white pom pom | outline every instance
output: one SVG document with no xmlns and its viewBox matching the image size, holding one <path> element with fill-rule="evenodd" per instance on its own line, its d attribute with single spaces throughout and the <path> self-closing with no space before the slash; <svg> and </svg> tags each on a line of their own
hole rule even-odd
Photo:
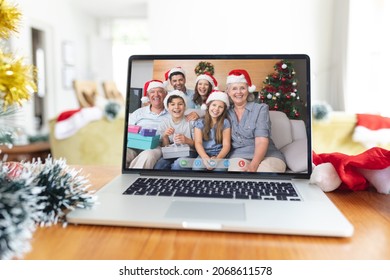
<svg viewBox="0 0 390 280">
<path fill-rule="evenodd" d="M 206 104 L 202 104 L 201 106 L 201 110 L 205 111 L 206 109 L 207 111 L 207 105 Z"/>
<path fill-rule="evenodd" d="M 149 98 L 145 96 L 144 95 L 141 99 L 142 104 L 143 103 L 145 103 L 149 102 Z"/>
<path fill-rule="evenodd" d="M 338 188 L 342 182 L 342 181 L 338 175 L 337 171 L 331 163 L 324 163 L 318 165 L 314 168 L 310 178 L 310 182 L 311 184 L 315 184 L 321 188 L 324 192 L 329 192 L 334 190 Z"/>
<path fill-rule="evenodd" d="M 214 90 L 218 90 L 220 89 L 216 86 L 215 88 L 214 86 Z"/>
<path fill-rule="evenodd" d="M 248 90 L 251 94 L 252 93 L 256 90 L 256 86 L 254 85 L 250 86 L 249 86 Z"/>
<path fill-rule="evenodd" d="M 168 80 L 167 80 L 163 82 L 163 86 L 166 88 L 168 86 L 169 82 Z"/>
</svg>

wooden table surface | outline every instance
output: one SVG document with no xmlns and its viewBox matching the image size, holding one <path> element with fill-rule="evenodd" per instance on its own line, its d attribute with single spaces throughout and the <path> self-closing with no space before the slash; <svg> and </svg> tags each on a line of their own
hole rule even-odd
<svg viewBox="0 0 390 280">
<path fill-rule="evenodd" d="M 68 259 L 79 260 L 86 259 L 90 260 L 149 259 L 159 260 L 170 259 L 192 259 L 205 260 L 209 259 L 218 260 L 228 259 L 232 260 L 245 259 L 294 259 L 298 260 L 317 259 L 390 259 L 390 195 L 377 194 L 374 190 L 356 192 L 343 192 L 337 191 L 327 194 L 330 198 L 339 208 L 355 227 L 355 234 L 350 238 L 338 238 L 263 234 L 176 230 L 84 225 L 69 225 L 64 228 L 60 225 L 37 229 L 31 242 L 32 251 L 25 255 L 25 259 L 32 259 L 45 260 L 51 259 L 62 260 Z M 93 187 L 97 189 L 120 173 L 120 167 L 83 166 L 83 173 L 88 175 Z"/>
</svg>

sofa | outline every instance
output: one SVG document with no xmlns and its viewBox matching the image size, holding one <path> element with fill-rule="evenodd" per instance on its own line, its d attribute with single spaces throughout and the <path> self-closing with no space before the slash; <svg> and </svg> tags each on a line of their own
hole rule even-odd
<svg viewBox="0 0 390 280">
<path fill-rule="evenodd" d="M 282 152 L 285 157 L 287 164 L 288 171 L 298 172 L 302 172 L 307 170 L 307 132 L 305 124 L 303 120 L 297 120 L 289 119 L 285 113 L 278 111 L 270 111 L 271 129 L 271 137 L 276 147 Z"/>
<path fill-rule="evenodd" d="M 56 119 L 49 120 L 49 127 L 50 131 L 49 140 L 51 146 L 52 158 L 62 158 L 66 159 L 67 163 L 73 165 L 110 165 L 121 166 L 122 151 L 124 126 L 124 117 L 119 117 L 113 120 L 109 120 L 106 118 L 90 122 L 86 125 L 78 130 L 75 134 L 62 140 L 56 139 L 54 131 Z"/>
</svg>

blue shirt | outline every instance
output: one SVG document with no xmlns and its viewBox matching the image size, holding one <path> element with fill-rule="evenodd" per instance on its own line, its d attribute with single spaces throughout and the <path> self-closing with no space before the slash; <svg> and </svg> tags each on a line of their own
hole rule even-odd
<svg viewBox="0 0 390 280">
<path fill-rule="evenodd" d="M 241 121 L 238 120 L 233 107 L 228 110 L 228 115 L 230 119 L 232 127 L 232 148 L 229 157 L 232 158 L 242 158 L 251 160 L 255 152 L 255 137 L 265 137 L 269 139 L 268 149 L 265 157 L 275 157 L 285 161 L 283 154 L 276 148 L 271 138 L 271 125 L 268 105 L 261 103 L 247 102 Z"/>
<path fill-rule="evenodd" d="M 204 148 L 207 155 L 212 156 L 217 156 L 220 152 L 222 149 L 222 144 L 217 144 L 215 138 L 216 133 L 215 128 L 215 126 L 213 126 L 210 131 L 209 136 L 210 139 L 206 141 L 206 140 L 203 139 L 202 143 Z M 204 119 L 199 119 L 194 123 L 195 128 L 202 130 L 204 126 Z M 231 127 L 228 119 L 224 119 L 223 130 L 224 130 Z"/>
<path fill-rule="evenodd" d="M 150 110 L 150 106 L 146 106 L 138 109 L 131 114 L 129 118 L 129 124 L 132 125 L 137 125 L 142 127 L 143 128 L 148 128 L 155 129 L 157 130 L 157 134 L 161 134 L 160 131 L 160 124 L 163 119 L 170 117 L 169 113 L 168 112 L 165 108 L 162 112 L 158 114 Z"/>
</svg>

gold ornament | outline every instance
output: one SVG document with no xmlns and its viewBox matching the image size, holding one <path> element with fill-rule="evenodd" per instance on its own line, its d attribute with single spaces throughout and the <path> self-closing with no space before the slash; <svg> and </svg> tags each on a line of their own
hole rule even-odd
<svg viewBox="0 0 390 280">
<path fill-rule="evenodd" d="M 17 9 L 15 5 L 11 5 L 7 4 L 5 0 L 0 0 L 0 38 L 8 39 L 9 38 L 11 33 L 13 32 L 17 32 L 17 26 L 21 17 L 21 12 Z"/>
<path fill-rule="evenodd" d="M 36 69 L 31 65 L 25 65 L 22 58 L 15 59 L 12 54 L 4 53 L 0 50 L 0 97 L 3 101 L 4 109 L 11 105 L 16 104 L 22 105 L 22 100 L 29 100 L 31 96 L 36 90 L 36 85 L 34 81 L 34 77 L 36 74 Z"/>
</svg>

